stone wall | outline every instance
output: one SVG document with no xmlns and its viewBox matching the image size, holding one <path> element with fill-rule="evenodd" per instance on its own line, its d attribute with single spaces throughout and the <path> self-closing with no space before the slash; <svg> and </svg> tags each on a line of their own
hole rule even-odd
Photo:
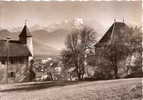
<svg viewBox="0 0 143 100">
<path fill-rule="evenodd" d="M 28 67 L 28 58 L 27 57 L 23 57 L 22 59 L 21 57 L 21 61 L 17 59 L 18 60 L 16 60 L 12 63 L 10 59 L 9 58 L 9 62 L 7 65 L 7 62 L 3 63 L 2 62 L 1 60 L 0 62 L 0 83 L 7 83 L 8 80 L 8 84 L 9 83 L 22 82 L 22 77 L 24 77 L 24 75 L 27 71 Z M 8 79 L 7 78 L 8 76 Z"/>
</svg>

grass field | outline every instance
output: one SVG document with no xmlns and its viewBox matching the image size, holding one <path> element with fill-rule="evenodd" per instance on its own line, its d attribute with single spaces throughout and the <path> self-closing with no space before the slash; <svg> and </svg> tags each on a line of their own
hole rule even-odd
<svg viewBox="0 0 143 100">
<path fill-rule="evenodd" d="M 135 79 L 122 79 L 116 80 L 100 81 L 82 82 L 47 82 L 35 84 L 34 83 L 28 84 L 24 84 L 18 86 L 21 88 L 16 87 L 11 90 L 7 88 L 7 90 L 3 91 L 0 92 L 0 100 L 141 100 L 142 98 L 142 80 L 141 78 L 137 78 Z"/>
</svg>

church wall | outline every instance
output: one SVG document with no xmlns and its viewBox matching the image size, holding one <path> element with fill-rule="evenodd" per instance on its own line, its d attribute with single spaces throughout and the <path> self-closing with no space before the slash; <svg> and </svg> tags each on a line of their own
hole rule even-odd
<svg viewBox="0 0 143 100">
<path fill-rule="evenodd" d="M 33 48 L 32 37 L 27 37 L 27 46 L 33 57 Z"/>
<path fill-rule="evenodd" d="M 27 43 L 26 44 L 32 56 L 31 56 L 28 58 L 30 62 L 33 58 L 33 44 L 32 37 L 27 37 L 27 41 L 26 39 Z"/>
</svg>

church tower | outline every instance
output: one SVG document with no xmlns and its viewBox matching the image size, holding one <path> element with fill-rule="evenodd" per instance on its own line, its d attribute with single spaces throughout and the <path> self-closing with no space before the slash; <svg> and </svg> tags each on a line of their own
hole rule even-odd
<svg viewBox="0 0 143 100">
<path fill-rule="evenodd" d="M 26 22 L 22 30 L 22 31 L 19 36 L 19 41 L 23 44 L 25 44 L 28 48 L 32 56 L 32 57 L 29 58 L 30 61 L 33 57 L 33 48 L 32 35 L 29 30 L 26 24 Z"/>
</svg>

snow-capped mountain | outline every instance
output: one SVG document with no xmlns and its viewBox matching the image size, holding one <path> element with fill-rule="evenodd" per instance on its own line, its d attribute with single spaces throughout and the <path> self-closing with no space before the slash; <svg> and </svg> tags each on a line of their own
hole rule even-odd
<svg viewBox="0 0 143 100">
<path fill-rule="evenodd" d="M 88 23 L 83 20 L 85 19 L 79 18 L 75 18 L 73 19 L 67 19 L 60 22 L 57 22 L 46 26 L 38 25 L 34 25 L 31 27 L 28 26 L 28 27 L 31 32 L 33 37 L 34 53 L 37 55 L 41 54 L 42 55 L 49 55 L 58 54 L 56 55 L 60 54 L 61 49 L 64 48 L 66 36 L 71 33 L 74 29 L 78 29 L 83 27 L 84 25 L 88 25 Z M 23 27 L 21 25 L 20 27 L 14 28 L 13 30 L 9 30 L 11 31 L 10 33 L 8 30 L 4 30 L 0 31 L 0 36 L 3 37 L 10 35 L 13 39 L 18 39 L 18 35 L 19 35 Z"/>
</svg>

